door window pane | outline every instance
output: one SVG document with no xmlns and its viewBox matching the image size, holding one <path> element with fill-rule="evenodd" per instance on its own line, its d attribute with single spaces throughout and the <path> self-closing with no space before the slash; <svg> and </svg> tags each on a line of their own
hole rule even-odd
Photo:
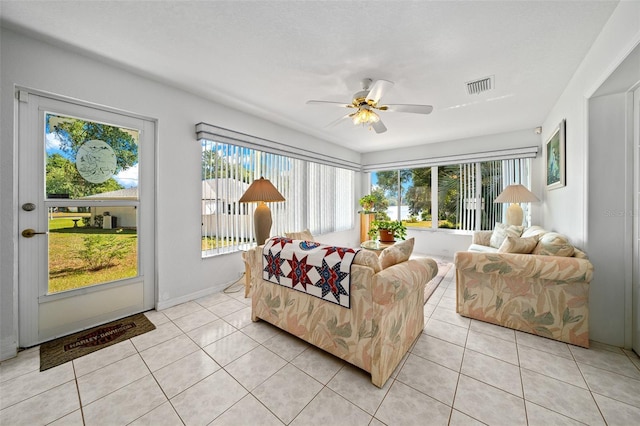
<svg viewBox="0 0 640 426">
<path fill-rule="evenodd" d="M 48 213 L 49 269 L 48 294 L 50 294 L 137 276 L 138 266 L 137 208 L 133 206 L 68 207 L 51 206 Z"/>
<path fill-rule="evenodd" d="M 46 166 L 46 198 L 51 199 L 78 199 L 99 194 L 111 193 L 131 188 L 138 188 L 138 131 L 51 113 L 46 113 L 45 118 Z"/>
</svg>

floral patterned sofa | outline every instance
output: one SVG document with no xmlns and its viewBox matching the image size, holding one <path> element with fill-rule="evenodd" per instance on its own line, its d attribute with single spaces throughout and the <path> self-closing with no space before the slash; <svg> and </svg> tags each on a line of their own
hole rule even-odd
<svg viewBox="0 0 640 426">
<path fill-rule="evenodd" d="M 475 231 L 469 251 L 455 253 L 457 296 L 456 311 L 461 315 L 584 347 L 589 347 L 589 286 L 593 273 L 593 266 L 584 253 L 571 245 L 565 236 L 534 226 L 525 230 L 512 227 L 505 234 L 496 236 L 496 231 Z M 503 232 L 508 227 L 501 226 Z"/>
<path fill-rule="evenodd" d="M 410 248 L 396 249 L 395 256 L 387 256 L 386 268 L 382 269 L 379 258 L 375 253 L 365 250 L 358 252 L 351 267 L 351 307 L 346 308 L 262 279 L 263 275 L 263 246 L 254 248 L 245 253 L 245 260 L 250 268 L 252 292 L 252 320 L 262 319 L 370 373 L 374 385 L 382 387 L 393 372 L 405 354 L 424 328 L 423 300 L 425 284 L 438 274 L 437 264 L 433 259 L 425 258 L 408 260 L 413 247 L 412 240 Z M 396 262 L 388 262 L 393 257 Z"/>
</svg>

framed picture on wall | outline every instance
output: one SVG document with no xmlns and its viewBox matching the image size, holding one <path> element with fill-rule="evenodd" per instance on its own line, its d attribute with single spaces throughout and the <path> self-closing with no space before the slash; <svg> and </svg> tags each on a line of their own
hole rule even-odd
<svg viewBox="0 0 640 426">
<path fill-rule="evenodd" d="M 565 160 L 565 149 L 566 145 L 565 141 L 566 131 L 566 120 L 562 120 L 546 143 L 546 186 L 548 190 L 564 187 L 566 185 Z"/>
</svg>

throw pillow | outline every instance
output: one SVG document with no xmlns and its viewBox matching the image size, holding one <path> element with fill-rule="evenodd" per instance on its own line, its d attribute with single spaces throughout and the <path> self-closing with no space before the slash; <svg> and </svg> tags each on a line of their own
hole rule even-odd
<svg viewBox="0 0 640 426">
<path fill-rule="evenodd" d="M 502 244 L 507 236 L 520 237 L 523 231 L 524 227 L 520 226 L 509 225 L 502 223 L 497 222 L 495 225 L 490 241 L 490 246 L 494 248 L 499 249 Z"/>
<path fill-rule="evenodd" d="M 532 253 L 538 255 L 545 255 L 567 257 L 572 257 L 574 253 L 575 249 L 568 241 L 565 236 L 554 232 L 548 232 L 540 237 L 539 241 Z"/>
<path fill-rule="evenodd" d="M 507 236 L 502 244 L 498 250 L 498 252 L 503 253 L 507 253 L 530 254 L 534 250 L 538 242 L 538 236 L 517 238 L 518 237 Z"/>
<path fill-rule="evenodd" d="M 397 243 L 385 249 L 380 254 L 379 259 L 382 270 L 385 269 L 396 264 L 409 260 L 413 250 L 415 239 L 411 237 L 410 239 Z"/>
<path fill-rule="evenodd" d="M 536 236 L 540 237 L 547 232 L 545 229 L 539 226 L 535 225 L 532 226 L 524 230 L 521 236 L 522 237 L 524 238 Z"/>
<path fill-rule="evenodd" d="M 315 241 L 313 236 L 309 230 L 305 229 L 304 231 L 296 232 L 285 233 L 285 236 L 292 239 L 297 240 L 311 241 Z"/>
<path fill-rule="evenodd" d="M 371 251 L 367 250 L 360 250 L 356 255 L 353 260 L 353 264 L 356 264 L 371 267 L 374 271 L 374 273 L 381 272 L 382 268 L 377 254 Z"/>
</svg>

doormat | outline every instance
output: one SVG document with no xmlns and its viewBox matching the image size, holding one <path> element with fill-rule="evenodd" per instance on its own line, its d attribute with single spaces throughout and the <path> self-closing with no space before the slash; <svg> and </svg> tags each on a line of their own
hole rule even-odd
<svg viewBox="0 0 640 426">
<path fill-rule="evenodd" d="M 40 345 L 40 372 L 51 368 L 131 338 L 153 330 L 157 328 L 141 313 L 85 330 L 44 343 Z"/>
<path fill-rule="evenodd" d="M 450 263 L 445 263 L 437 262 L 438 266 L 438 274 L 430 281 L 426 284 L 424 294 L 424 304 L 426 304 L 428 300 L 439 285 L 450 269 L 453 265 Z"/>
</svg>

